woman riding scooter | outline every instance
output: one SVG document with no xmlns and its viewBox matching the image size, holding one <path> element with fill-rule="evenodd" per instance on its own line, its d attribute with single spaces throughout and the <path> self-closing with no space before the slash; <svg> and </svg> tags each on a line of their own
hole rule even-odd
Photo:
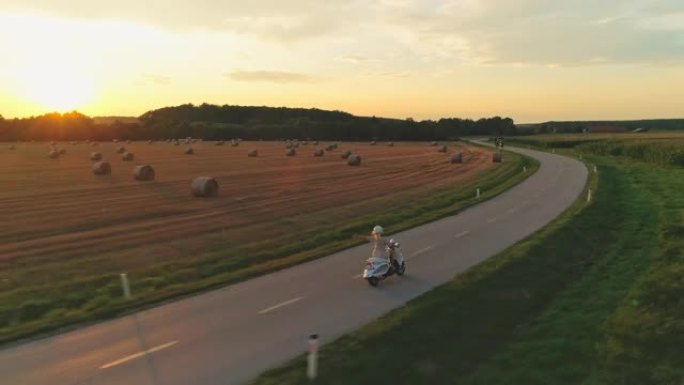
<svg viewBox="0 0 684 385">
<path fill-rule="evenodd" d="M 400 245 L 392 239 L 388 241 L 382 237 L 384 230 L 381 226 L 377 225 L 373 229 L 371 234 L 372 250 L 372 256 L 378 258 L 380 257 L 388 259 L 390 265 L 396 269 L 398 268 L 398 264 L 395 259 L 394 252 L 395 254 L 395 248 Z"/>
</svg>

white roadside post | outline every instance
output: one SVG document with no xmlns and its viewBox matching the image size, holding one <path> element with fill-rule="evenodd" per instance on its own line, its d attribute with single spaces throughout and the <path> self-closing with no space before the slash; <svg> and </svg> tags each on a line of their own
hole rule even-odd
<svg viewBox="0 0 684 385">
<path fill-rule="evenodd" d="M 480 188 L 477 188 L 476 191 L 476 198 L 479 198 L 480 196 Z"/>
<path fill-rule="evenodd" d="M 310 380 L 314 380 L 317 375 L 317 360 L 318 338 L 318 334 L 313 334 L 309 336 L 308 345 L 309 343 L 309 349 L 307 363 L 307 376 Z"/>
<path fill-rule="evenodd" d="M 128 279 L 126 273 L 121 273 L 120 275 L 123 291 L 124 296 L 126 299 L 130 299 L 131 297 L 130 287 Z"/>
<path fill-rule="evenodd" d="M 592 191 L 589 187 L 587 195 L 587 202 L 590 202 L 592 197 Z"/>
<path fill-rule="evenodd" d="M 594 173 L 597 173 L 597 167 L 595 164 L 593 168 Z"/>
<path fill-rule="evenodd" d="M 523 166 L 523 172 L 526 172 L 527 169 L 526 166 Z"/>
</svg>

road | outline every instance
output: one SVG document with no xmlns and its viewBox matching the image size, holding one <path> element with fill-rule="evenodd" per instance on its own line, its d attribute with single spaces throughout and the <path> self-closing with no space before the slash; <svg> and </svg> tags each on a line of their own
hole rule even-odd
<svg viewBox="0 0 684 385">
<path fill-rule="evenodd" d="M 401 243 L 407 262 L 407 275 L 382 281 L 378 288 L 372 288 L 360 278 L 363 262 L 370 250 L 368 245 L 351 248 L 324 258 L 238 284 L 116 319 L 55 336 L 0 349 L 0 385 L 98 385 L 119 384 L 136 385 L 239 384 L 250 380 L 263 371 L 305 352 L 309 333 L 318 333 L 323 343 L 359 327 L 414 298 L 528 236 L 556 217 L 573 203 L 582 191 L 587 179 L 587 170 L 583 164 L 570 158 L 524 149 L 510 149 L 537 158 L 542 163 L 539 171 L 520 184 L 497 197 L 450 217 L 394 235 Z"/>
</svg>

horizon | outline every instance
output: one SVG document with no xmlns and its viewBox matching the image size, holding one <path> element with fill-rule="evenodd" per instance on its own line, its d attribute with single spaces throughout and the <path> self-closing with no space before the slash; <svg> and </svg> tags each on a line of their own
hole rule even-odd
<svg viewBox="0 0 684 385">
<path fill-rule="evenodd" d="M 470 119 L 493 116 L 509 117 L 522 124 L 561 121 L 679 119 L 684 101 L 684 4 L 674 0 L 605 1 L 600 4 L 577 2 L 560 4 L 549 0 L 524 0 L 515 4 L 499 0 L 404 1 L 396 0 L 325 2 L 298 0 L 285 4 L 272 0 L 246 4 L 213 0 L 180 2 L 159 12 L 156 7 L 125 0 L 114 5 L 80 0 L 71 0 L 58 6 L 47 0 L 6 0 L 0 7 L 0 43 L 8 54 L 0 64 L 0 114 L 9 119 L 76 110 L 90 116 L 137 116 L 162 106 L 203 103 L 339 110 L 355 115 L 420 120 L 454 117 Z"/>
</svg>

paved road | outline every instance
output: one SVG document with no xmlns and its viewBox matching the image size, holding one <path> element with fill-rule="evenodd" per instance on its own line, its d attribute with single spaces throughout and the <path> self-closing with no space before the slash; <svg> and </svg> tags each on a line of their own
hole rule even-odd
<svg viewBox="0 0 684 385">
<path fill-rule="evenodd" d="M 373 289 L 360 278 L 362 263 L 369 251 L 368 245 L 348 249 L 325 258 L 235 285 L 114 320 L 60 335 L 0 350 L 0 385 L 53 385 L 116 384 L 139 385 L 237 384 L 246 382 L 264 370 L 305 352 L 307 335 L 316 332 L 325 342 L 361 326 L 526 237 L 564 211 L 580 195 L 587 177 L 587 170 L 581 162 L 555 155 L 520 149 L 514 150 L 541 160 L 541 169 L 521 184 L 501 195 L 454 216 L 394 235 L 402 243 L 407 262 L 407 277 L 392 277 Z"/>
</svg>

